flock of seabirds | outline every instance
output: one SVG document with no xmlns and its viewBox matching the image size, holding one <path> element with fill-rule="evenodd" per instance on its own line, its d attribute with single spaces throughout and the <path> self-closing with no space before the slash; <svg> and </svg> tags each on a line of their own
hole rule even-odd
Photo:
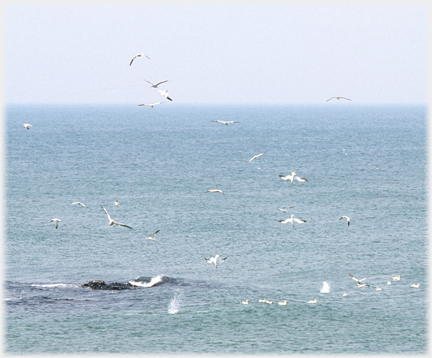
<svg viewBox="0 0 432 358">
<path fill-rule="evenodd" d="M 301 182 L 307 182 L 307 179 L 297 176 L 294 171 L 289 175 L 279 175 L 280 178 L 293 184 L 294 180 Z M 224 262 L 228 257 L 223 258 L 217 254 L 216 255 L 209 258 L 211 259 L 204 258 L 207 262 L 214 265 L 217 270 L 218 263 Z M 117 225 L 131 229 L 133 228 L 123 223 L 118 222 L 112 219 L 106 208 L 101 205 L 102 210 L 104 211 L 108 218 L 110 226 Z M 284 220 L 279 220 L 280 223 L 284 224 L 291 223 L 294 228 L 294 222 L 302 225 L 306 220 L 299 219 L 294 217 L 294 213 L 291 216 Z M 369 284 L 363 283 L 370 275 L 361 279 L 356 279 L 353 275 L 349 274 L 350 277 L 357 282 L 357 288 L 369 287 Z M 330 293 L 330 285 L 324 280 L 322 289 L 319 291 L 322 293 Z M 168 82 L 168 80 L 161 81 L 154 84 L 149 81 L 144 79 L 153 88 L 157 89 L 159 85 Z M 135 59 L 144 56 L 150 60 L 148 56 L 142 53 L 137 53 L 130 61 L 129 66 L 131 66 Z M 161 95 L 170 101 L 173 99 L 169 97 L 168 90 L 157 90 Z M 227 126 L 230 124 L 238 123 L 238 121 L 231 121 L 213 120 L 213 122 L 217 122 Z M 139 106 L 149 106 L 152 108 L 157 105 L 164 103 L 165 101 L 158 102 L 149 104 L 145 103 L 139 104 Z M 155 237 L 160 230 L 157 230 L 147 237 L 148 240 L 158 241 Z M 225 195 L 221 189 L 209 189 L 204 193 L 220 193 Z M 54 222 L 56 230 L 62 220 L 57 218 L 53 218 L 50 222 Z M 325 100 L 327 102 L 333 99 L 344 99 L 350 101 L 352 100 L 348 98 L 339 96 L 335 96 Z M 273 304 L 273 300 L 263 299 L 258 299 L 258 302 L 262 303 Z M 265 154 L 267 151 L 256 155 L 247 161 L 248 163 Z M 346 219 L 348 227 L 350 225 L 350 218 L 344 215 L 338 220 Z M 70 204 L 73 205 L 80 205 L 88 209 L 86 205 L 78 201 Z M 402 276 L 393 276 L 391 281 L 400 281 Z M 306 302 L 313 305 L 319 301 L 315 298 Z M 279 210 L 285 213 L 294 206 L 290 206 L 285 209 L 279 208 Z M 420 283 L 419 283 L 409 285 L 413 288 L 420 288 Z M 28 129 L 32 128 L 32 124 L 23 124 L 24 128 Z M 287 305 L 287 300 L 278 302 L 279 305 Z M 117 199 L 114 203 L 116 207 L 121 206 Z M 249 299 L 240 302 L 242 304 L 249 304 Z M 376 291 L 382 291 L 383 289 L 377 286 Z M 389 280 L 386 285 L 390 285 L 393 283 Z M 343 293 L 343 296 L 347 296 L 347 293 Z"/>
</svg>

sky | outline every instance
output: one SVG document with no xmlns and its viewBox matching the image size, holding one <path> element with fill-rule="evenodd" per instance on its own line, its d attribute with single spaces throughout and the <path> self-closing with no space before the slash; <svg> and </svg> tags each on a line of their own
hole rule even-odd
<svg viewBox="0 0 432 358">
<path fill-rule="evenodd" d="M 4 103 L 30 104 L 35 103 L 153 103 L 165 99 L 143 79 L 154 83 L 168 79 L 159 89 L 168 89 L 173 104 L 319 104 L 334 96 L 346 97 L 359 104 L 415 104 L 427 102 L 428 66 L 428 5 L 424 2 L 401 3 L 383 2 L 368 2 L 363 5 L 348 2 L 318 3 L 284 2 L 256 3 L 240 2 L 203 4 L 182 2 L 163 5 L 159 1 L 141 3 L 91 2 L 89 6 L 81 3 L 33 3 L 7 2 L 3 10 L 4 88 Z M 129 66 L 130 59 L 137 53 L 145 53 L 150 59 L 139 57 Z"/>
</svg>

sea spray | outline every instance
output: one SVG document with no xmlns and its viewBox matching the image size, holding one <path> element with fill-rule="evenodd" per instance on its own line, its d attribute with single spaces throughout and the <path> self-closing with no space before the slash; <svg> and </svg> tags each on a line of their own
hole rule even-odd
<svg viewBox="0 0 432 358">
<path fill-rule="evenodd" d="M 170 314 L 174 314 L 178 312 L 180 308 L 181 303 L 183 298 L 183 296 L 182 292 L 178 291 L 174 296 L 170 302 L 168 308 L 168 313 Z"/>
<path fill-rule="evenodd" d="M 330 291 L 330 285 L 326 282 L 328 281 L 323 281 L 323 286 L 320 292 L 323 293 L 329 293 Z"/>
</svg>

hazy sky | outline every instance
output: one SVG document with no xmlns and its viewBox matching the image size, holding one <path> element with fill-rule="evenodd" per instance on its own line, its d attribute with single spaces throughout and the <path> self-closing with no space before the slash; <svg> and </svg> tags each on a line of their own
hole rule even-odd
<svg viewBox="0 0 432 358">
<path fill-rule="evenodd" d="M 300 103 L 323 103 L 332 96 L 346 96 L 358 103 L 427 103 L 427 53 L 428 37 L 427 16 L 428 8 L 425 3 L 406 5 L 386 3 L 360 5 L 316 4 L 301 5 L 297 2 L 261 4 L 188 4 L 160 6 L 158 1 L 144 4 L 114 5 L 93 3 L 93 5 L 53 5 L 9 4 L 4 7 L 4 43 L 5 103 L 151 103 L 164 99 L 145 82 L 144 78 L 154 83 L 163 80 L 170 80 L 160 88 L 168 89 L 174 103 Z M 139 57 L 129 66 L 130 59 L 141 51 L 151 58 Z"/>
</svg>

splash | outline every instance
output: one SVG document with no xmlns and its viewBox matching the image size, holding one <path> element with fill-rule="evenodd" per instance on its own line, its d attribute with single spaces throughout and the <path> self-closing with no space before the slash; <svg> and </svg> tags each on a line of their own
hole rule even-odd
<svg viewBox="0 0 432 358">
<path fill-rule="evenodd" d="M 178 311 L 179 313 L 179 308 L 182 301 L 183 296 L 181 292 L 177 292 L 170 302 L 168 308 L 168 313 L 171 314 L 176 314 Z"/>
<path fill-rule="evenodd" d="M 323 281 L 323 286 L 320 292 L 323 293 L 328 293 L 330 292 L 330 288 L 329 284 L 325 281 Z"/>
</svg>

